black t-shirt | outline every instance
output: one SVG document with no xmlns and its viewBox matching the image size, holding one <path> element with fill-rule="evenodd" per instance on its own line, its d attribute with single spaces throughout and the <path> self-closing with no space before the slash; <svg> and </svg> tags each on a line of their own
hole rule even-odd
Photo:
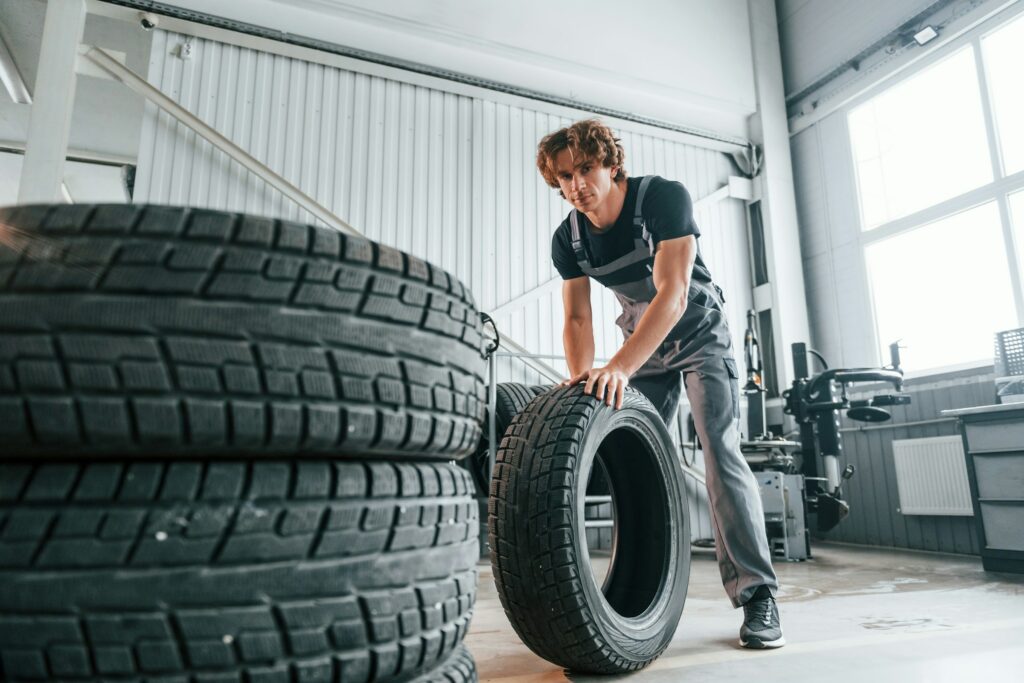
<svg viewBox="0 0 1024 683">
<path fill-rule="evenodd" d="M 692 235 L 699 238 L 700 232 L 693 219 L 693 202 L 683 184 L 653 175 L 644 197 L 642 212 L 646 227 L 656 244 L 662 241 Z M 627 179 L 626 195 L 621 213 L 612 227 L 599 232 L 582 212 L 578 214 L 582 241 L 591 265 L 597 267 L 607 264 L 634 250 L 634 236 L 633 221 L 641 177 Z M 563 279 L 568 280 L 585 275 L 579 267 L 571 242 L 571 228 L 568 215 L 554 233 L 551 250 L 553 263 Z M 649 276 L 650 272 L 643 262 L 614 273 L 612 284 L 635 281 Z M 692 279 L 710 283 L 711 277 L 699 253 L 693 268 Z"/>
</svg>

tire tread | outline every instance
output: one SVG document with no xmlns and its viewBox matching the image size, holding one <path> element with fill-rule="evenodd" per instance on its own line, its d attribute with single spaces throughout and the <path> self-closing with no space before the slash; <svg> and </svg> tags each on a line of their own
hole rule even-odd
<svg viewBox="0 0 1024 683">
<path fill-rule="evenodd" d="M 336 453 L 393 456 L 404 453 L 443 460 L 469 454 L 479 441 L 485 394 L 481 328 L 469 290 L 442 270 L 400 250 L 314 226 L 215 211 L 154 206 L 15 206 L 0 210 L 0 222 L 11 227 L 13 237 L 0 247 L 4 317 L 0 324 L 0 438 L 22 454 L 58 454 L 72 447 L 86 453 L 217 454 L 257 448 L 270 453 Z"/>
<path fill-rule="evenodd" d="M 437 668 L 466 635 L 476 596 L 477 511 L 468 474 L 452 464 L 333 461 L 171 463 L 134 461 L 113 463 L 0 463 L 0 600 L 0 670 L 5 680 L 131 680 L 163 674 L 194 682 L 228 675 L 256 681 L 363 680 L 403 681 Z M 316 555 L 312 539 L 341 531 L 351 532 L 340 554 Z M 180 540 L 183 550 L 143 559 L 141 537 L 158 544 Z M 313 569 L 338 579 L 299 581 L 286 577 Z M 81 541 L 75 552 L 46 555 L 60 541 Z M 424 532 L 409 546 L 393 543 L 403 530 Z M 276 539 L 285 552 L 269 557 L 261 552 Z M 239 558 L 225 555 L 234 541 L 248 552 Z M 266 524 L 258 512 L 276 509 Z M 184 530 L 173 527 L 179 517 L 188 523 Z M 381 537 L 380 545 L 363 543 Z"/>
</svg>

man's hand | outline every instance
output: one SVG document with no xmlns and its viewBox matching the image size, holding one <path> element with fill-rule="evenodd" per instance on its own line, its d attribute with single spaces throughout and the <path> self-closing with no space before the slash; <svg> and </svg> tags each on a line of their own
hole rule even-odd
<svg viewBox="0 0 1024 683">
<path fill-rule="evenodd" d="M 584 392 L 613 407 L 617 410 L 622 407 L 625 390 L 629 383 L 629 375 L 623 370 L 612 364 L 603 367 L 590 369 L 562 382 L 559 386 L 571 386 L 586 381 Z"/>
</svg>

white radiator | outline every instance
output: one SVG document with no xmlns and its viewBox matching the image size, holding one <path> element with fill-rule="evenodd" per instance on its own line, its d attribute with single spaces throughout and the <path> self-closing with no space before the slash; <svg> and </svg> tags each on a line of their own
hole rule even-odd
<svg viewBox="0 0 1024 683">
<path fill-rule="evenodd" d="M 961 436 L 957 436 L 893 440 L 893 450 L 901 513 L 909 515 L 973 516 L 973 510 Z"/>
</svg>

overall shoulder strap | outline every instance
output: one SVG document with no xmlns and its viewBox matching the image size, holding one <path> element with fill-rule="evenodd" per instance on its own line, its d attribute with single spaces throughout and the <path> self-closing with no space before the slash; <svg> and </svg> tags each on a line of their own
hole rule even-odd
<svg viewBox="0 0 1024 683">
<path fill-rule="evenodd" d="M 570 229 L 571 245 L 576 258 L 577 262 L 581 264 L 590 264 L 582 242 L 581 232 L 579 222 L 578 211 L 574 208 L 570 213 L 569 217 L 570 221 Z"/>
<path fill-rule="evenodd" d="M 653 176 L 645 176 L 641 178 L 635 205 L 634 218 L 634 227 L 640 229 L 642 240 L 647 244 L 650 254 L 653 255 L 655 250 L 655 246 L 652 235 L 647 229 L 642 213 L 643 200 Z"/>
</svg>

